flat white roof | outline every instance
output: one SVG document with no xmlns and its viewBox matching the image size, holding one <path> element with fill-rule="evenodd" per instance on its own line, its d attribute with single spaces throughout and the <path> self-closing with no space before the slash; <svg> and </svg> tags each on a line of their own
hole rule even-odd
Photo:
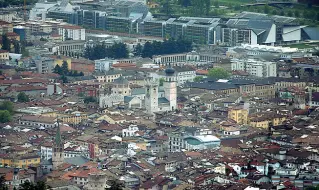
<svg viewBox="0 0 319 190">
<path fill-rule="evenodd" d="M 196 138 L 201 141 L 204 142 L 219 141 L 221 140 L 215 136 L 211 135 L 201 135 L 199 136 L 194 136 L 194 138 Z"/>
</svg>

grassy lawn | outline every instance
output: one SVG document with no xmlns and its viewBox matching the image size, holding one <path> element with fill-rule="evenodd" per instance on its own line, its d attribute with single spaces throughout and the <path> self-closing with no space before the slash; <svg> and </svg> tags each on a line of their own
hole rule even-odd
<svg viewBox="0 0 319 190">
<path fill-rule="evenodd" d="M 317 43 L 304 43 L 296 44 L 286 45 L 285 47 L 297 48 L 299 49 L 312 48 L 318 46 L 319 46 L 319 42 Z"/>
<path fill-rule="evenodd" d="M 244 3 L 245 4 L 250 3 L 254 3 L 257 1 L 251 0 L 219 0 L 217 1 L 221 4 L 228 3 L 232 3 L 232 5 L 237 4 L 242 5 Z"/>
</svg>

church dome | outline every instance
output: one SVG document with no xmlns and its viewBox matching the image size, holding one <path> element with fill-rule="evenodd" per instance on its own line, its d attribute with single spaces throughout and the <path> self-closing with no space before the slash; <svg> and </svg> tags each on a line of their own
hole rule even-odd
<svg viewBox="0 0 319 190">
<path fill-rule="evenodd" d="M 122 76 L 120 76 L 120 77 L 114 80 L 114 84 L 118 84 L 125 85 L 129 84 L 129 81 Z"/>
<path fill-rule="evenodd" d="M 168 68 L 166 68 L 165 71 L 166 75 L 170 76 L 173 75 L 174 75 L 175 71 L 176 70 L 171 67 Z"/>
</svg>

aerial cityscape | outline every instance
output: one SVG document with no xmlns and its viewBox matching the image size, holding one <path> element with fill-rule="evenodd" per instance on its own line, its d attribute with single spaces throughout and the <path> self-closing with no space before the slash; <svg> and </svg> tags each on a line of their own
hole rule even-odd
<svg viewBox="0 0 319 190">
<path fill-rule="evenodd" d="M 0 0 L 0 190 L 272 190 L 319 190 L 319 0 Z"/>
</svg>

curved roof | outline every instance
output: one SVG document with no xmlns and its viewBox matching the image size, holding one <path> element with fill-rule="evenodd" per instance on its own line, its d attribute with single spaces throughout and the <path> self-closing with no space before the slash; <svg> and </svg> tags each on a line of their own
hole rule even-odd
<svg viewBox="0 0 319 190">
<path fill-rule="evenodd" d="M 220 139 L 215 136 L 211 135 L 202 135 L 198 136 L 191 136 L 184 139 L 190 144 L 194 145 L 198 145 L 202 143 L 213 142 L 220 141 Z"/>
<path fill-rule="evenodd" d="M 283 47 L 279 46 L 274 46 L 260 45 L 256 45 L 242 44 L 242 47 L 245 49 L 249 50 L 264 51 L 277 52 L 286 53 L 290 53 L 297 52 L 298 50 L 298 48 Z"/>
<path fill-rule="evenodd" d="M 122 85 L 126 84 L 124 85 L 129 84 L 129 81 L 122 76 L 120 76 L 120 77 L 114 80 L 114 84 L 124 84 Z"/>
<path fill-rule="evenodd" d="M 170 67 L 168 68 L 166 68 L 165 71 L 166 75 L 174 75 L 175 71 L 176 70 Z"/>
</svg>

